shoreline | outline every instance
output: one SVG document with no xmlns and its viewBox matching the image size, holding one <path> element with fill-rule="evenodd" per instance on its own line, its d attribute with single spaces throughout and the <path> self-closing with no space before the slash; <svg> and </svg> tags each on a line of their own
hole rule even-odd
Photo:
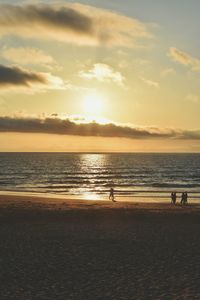
<svg viewBox="0 0 200 300">
<path fill-rule="evenodd" d="M 35 200 L 40 198 L 45 199 L 57 199 L 57 201 L 61 200 L 66 201 L 83 201 L 87 202 L 89 201 L 102 203 L 103 202 L 111 202 L 106 195 L 91 194 L 79 195 L 62 194 L 29 192 L 7 191 L 1 191 L 0 189 L 0 198 L 1 200 L 2 196 L 24 197 L 22 198 L 27 197 L 35 199 Z M 152 196 L 136 195 L 126 196 L 117 194 L 115 198 L 118 203 L 145 203 L 171 204 L 170 191 L 168 196 L 161 197 L 153 195 Z M 189 195 L 188 205 L 192 204 L 193 205 L 197 204 L 196 205 L 200 204 L 200 198 L 196 197 L 190 197 Z M 176 205 L 180 204 L 180 197 L 177 198 L 177 203 Z"/>
<path fill-rule="evenodd" d="M 41 210 L 62 211 L 83 210 L 99 211 L 104 212 L 105 210 L 116 211 L 116 210 L 121 211 L 125 210 L 132 212 L 146 212 L 173 213 L 200 213 L 200 207 L 199 203 L 189 203 L 185 205 L 178 203 L 174 205 L 169 202 L 155 201 L 133 201 L 119 200 L 115 202 L 109 201 L 111 200 L 80 199 L 68 197 L 54 197 L 54 195 L 39 195 L 10 193 L 0 194 L 0 209 L 8 209 L 13 208 L 17 211 L 22 209 L 27 211 L 31 211 L 32 209 Z"/>
</svg>

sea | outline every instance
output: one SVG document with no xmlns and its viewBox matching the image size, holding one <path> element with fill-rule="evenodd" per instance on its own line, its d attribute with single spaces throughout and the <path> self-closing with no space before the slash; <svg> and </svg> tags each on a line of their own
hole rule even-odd
<svg viewBox="0 0 200 300">
<path fill-rule="evenodd" d="M 200 201 L 200 154 L 130 153 L 0 153 L 0 192 L 30 193 L 34 194 L 57 195 L 68 198 L 70 197 L 100 200 L 108 199 L 109 191 L 112 186 L 114 189 L 116 198 L 120 200 L 126 199 L 135 201 L 156 200 L 170 201 L 170 195 L 172 191 L 177 193 L 179 198 L 182 192 L 188 191 L 189 201 Z"/>
</svg>

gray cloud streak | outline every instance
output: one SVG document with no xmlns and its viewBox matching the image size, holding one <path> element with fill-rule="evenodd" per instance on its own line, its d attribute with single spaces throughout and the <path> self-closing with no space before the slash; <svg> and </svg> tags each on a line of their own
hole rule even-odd
<svg viewBox="0 0 200 300">
<path fill-rule="evenodd" d="M 24 6 L 10 5 L 1 5 L 0 22 L 1 25 L 7 27 L 15 26 L 20 24 L 25 26 L 32 24 L 33 27 L 41 24 L 45 26 L 55 27 L 60 28 L 69 28 L 75 31 L 81 32 L 85 32 L 90 33 L 92 28 L 92 22 L 89 17 L 86 16 L 71 8 L 62 6 L 62 9 L 55 9 L 48 5 L 28 5 Z"/>
<path fill-rule="evenodd" d="M 55 40 L 83 45 L 95 46 L 101 44 L 105 44 L 108 46 L 125 46 L 130 47 L 135 46 L 137 38 L 147 38 L 151 37 L 145 25 L 141 22 L 116 13 L 108 10 L 100 9 L 94 7 L 81 4 L 64 3 L 66 4 L 43 4 L 21 5 L 0 5 L 0 35 L 6 35 L 11 34 L 28 37 Z"/>
<path fill-rule="evenodd" d="M 115 137 L 135 139 L 167 138 L 170 139 L 200 139 L 200 130 L 189 131 L 168 129 L 159 129 L 154 127 L 150 128 L 144 128 L 140 127 L 136 128 L 129 126 L 125 126 L 119 125 L 112 123 L 104 124 L 100 124 L 95 122 L 87 123 L 77 123 L 69 119 L 61 119 L 57 117 L 48 117 L 44 118 L 30 117 L 18 117 L 0 116 L 0 132 L 8 132 L 31 133 L 43 133 L 50 134 L 69 135 L 103 137 Z"/>
<path fill-rule="evenodd" d="M 47 80 L 43 74 L 35 72 L 25 70 L 18 67 L 12 67 L 8 66 L 0 65 L 0 87 L 9 86 L 7 85 L 20 86 L 25 86 L 27 87 L 34 83 L 47 84 L 48 81 Z"/>
<path fill-rule="evenodd" d="M 0 65 L 0 90 L 5 91 L 16 90 L 26 92 L 31 92 L 33 93 L 38 92 L 42 90 L 44 91 L 50 89 L 55 89 L 57 90 L 70 88 L 70 86 L 65 83 L 62 79 L 56 76 L 53 76 L 51 73 L 47 72 L 39 72 L 33 71 L 15 66 L 10 66 Z"/>
</svg>

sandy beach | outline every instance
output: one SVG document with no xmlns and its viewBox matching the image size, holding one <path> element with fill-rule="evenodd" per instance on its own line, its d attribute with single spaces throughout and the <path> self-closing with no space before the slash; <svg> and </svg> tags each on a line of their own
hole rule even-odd
<svg viewBox="0 0 200 300">
<path fill-rule="evenodd" d="M 199 277 L 200 257 L 199 251 L 200 245 L 199 233 L 200 229 L 200 206 L 194 204 L 183 207 L 179 205 L 175 206 L 164 203 L 138 203 L 99 201 L 90 201 L 47 198 L 28 196 L 0 195 L 0 236 L 1 282 L 0 299 L 18 299 L 22 300 L 33 299 L 75 299 L 80 300 L 89 299 L 93 300 L 98 299 L 106 300 L 113 299 L 200 299 Z"/>
</svg>

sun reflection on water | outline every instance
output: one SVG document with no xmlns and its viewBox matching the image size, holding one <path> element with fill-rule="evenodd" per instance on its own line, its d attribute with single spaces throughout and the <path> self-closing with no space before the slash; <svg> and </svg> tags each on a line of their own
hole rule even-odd
<svg viewBox="0 0 200 300">
<path fill-rule="evenodd" d="M 99 168 L 104 167 L 102 166 L 106 165 L 107 158 L 106 155 L 100 154 L 82 154 L 81 157 L 81 164 L 82 170 L 85 170 L 86 168 L 86 171 L 91 170 L 89 171 L 94 171 Z"/>
<path fill-rule="evenodd" d="M 108 156 L 101 154 L 82 154 L 80 157 L 80 164 L 81 172 L 92 175 L 88 178 L 88 179 L 90 186 L 93 186 L 91 193 L 89 192 L 88 191 L 88 186 L 82 188 L 82 192 L 87 200 L 100 200 L 103 198 L 105 199 L 105 195 L 103 196 L 98 194 L 102 189 L 102 185 L 97 186 L 96 181 L 100 170 L 104 169 L 105 166 L 106 168 Z"/>
</svg>

